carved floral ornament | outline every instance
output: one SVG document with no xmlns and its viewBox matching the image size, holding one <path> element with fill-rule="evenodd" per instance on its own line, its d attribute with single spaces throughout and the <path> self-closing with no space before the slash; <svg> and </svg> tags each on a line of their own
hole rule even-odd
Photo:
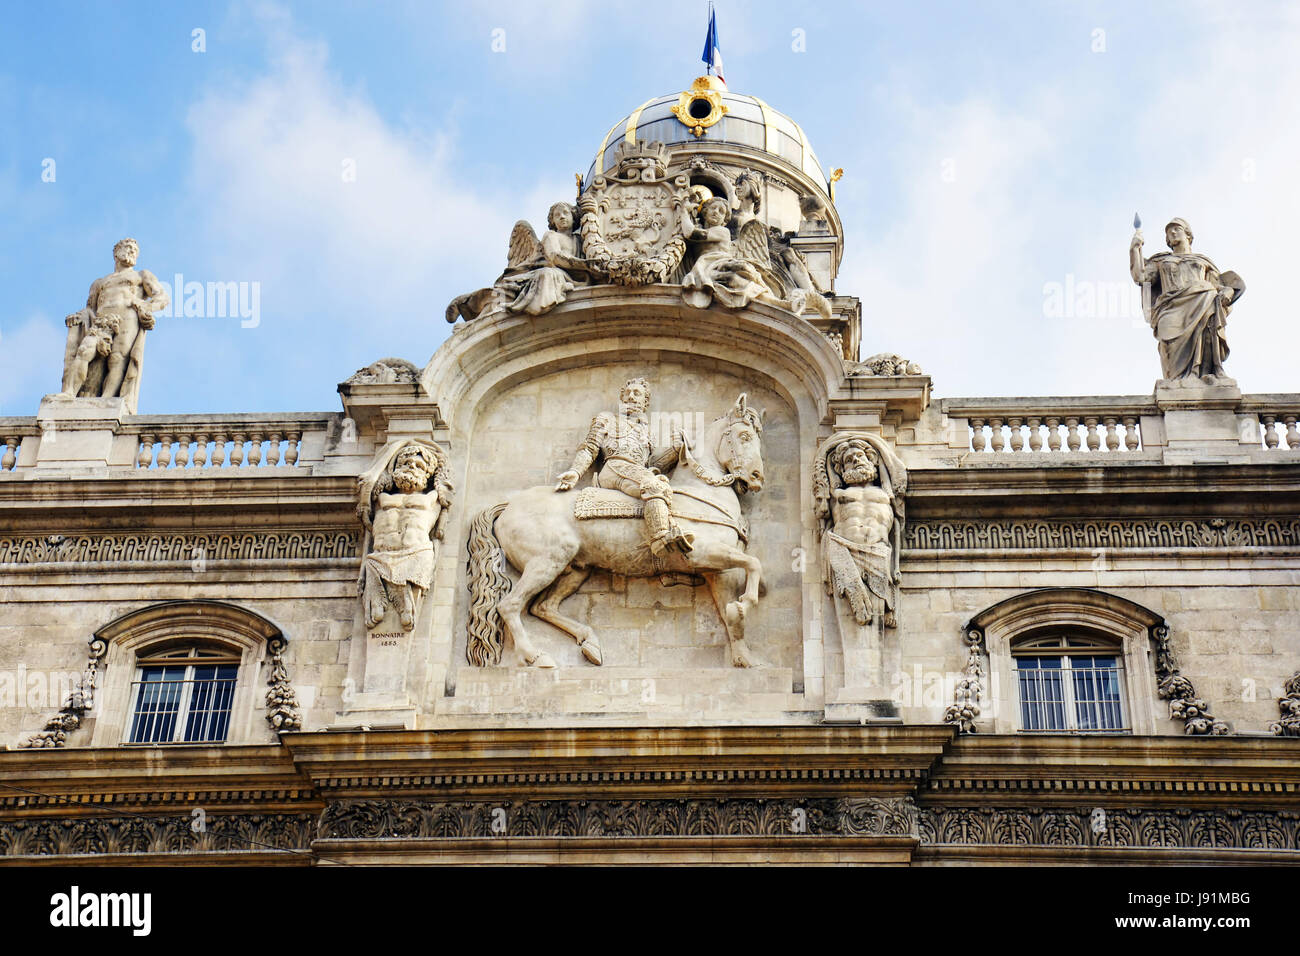
<svg viewBox="0 0 1300 956">
<path fill-rule="evenodd" d="M 256 655 L 265 657 L 268 667 L 265 719 L 276 733 L 302 728 L 298 700 L 282 657 L 288 641 L 274 624 L 245 609 L 215 601 L 172 601 L 152 605 L 133 611 L 100 628 L 90 640 L 88 662 L 83 675 L 59 711 L 46 720 L 44 728 L 20 742 L 19 748 L 61 748 L 104 698 L 95 695 L 104 685 L 104 675 L 112 662 L 117 662 L 118 678 L 109 690 L 114 708 L 127 707 L 135 661 L 141 652 L 181 636 L 189 640 L 210 641 L 239 649 L 242 659 L 239 686 L 247 687 L 242 667 Z"/>
</svg>

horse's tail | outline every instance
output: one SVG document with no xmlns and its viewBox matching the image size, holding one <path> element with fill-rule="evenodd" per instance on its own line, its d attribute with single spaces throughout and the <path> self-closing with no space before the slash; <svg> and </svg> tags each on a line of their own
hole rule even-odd
<svg viewBox="0 0 1300 956">
<path fill-rule="evenodd" d="M 500 663 L 504 644 L 504 626 L 497 609 L 498 602 L 510 590 L 511 581 L 504 571 L 503 553 L 494 531 L 495 521 L 505 508 L 505 502 L 479 512 L 472 522 L 468 541 L 469 559 L 468 563 L 471 600 L 468 624 L 467 658 L 470 664 L 477 666 Z"/>
</svg>

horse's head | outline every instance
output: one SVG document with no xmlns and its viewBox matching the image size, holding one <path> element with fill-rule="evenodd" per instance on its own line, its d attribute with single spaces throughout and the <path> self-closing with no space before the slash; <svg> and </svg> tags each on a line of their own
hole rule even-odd
<svg viewBox="0 0 1300 956">
<path fill-rule="evenodd" d="M 746 395 L 742 393 L 725 415 L 714 422 L 710 432 L 710 449 L 719 467 L 734 484 L 739 492 L 760 491 L 765 480 L 761 451 L 762 413 L 748 405 Z"/>
</svg>

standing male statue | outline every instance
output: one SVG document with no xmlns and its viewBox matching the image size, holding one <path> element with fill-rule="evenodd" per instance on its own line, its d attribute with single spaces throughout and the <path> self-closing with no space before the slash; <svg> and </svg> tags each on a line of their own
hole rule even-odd
<svg viewBox="0 0 1300 956">
<path fill-rule="evenodd" d="M 367 628 L 375 628 L 383 621 L 389 607 L 394 608 L 403 631 L 412 631 L 424 596 L 432 582 L 436 555 L 434 539 L 442 539 L 446 512 L 451 503 L 451 486 L 445 477 L 445 453 L 433 443 L 410 439 L 393 442 L 377 456 L 375 464 L 359 478 L 359 512 L 373 539 L 362 563 L 362 601 Z"/>
<path fill-rule="evenodd" d="M 652 553 L 662 555 L 670 548 L 685 553 L 692 550 L 693 535 L 682 531 L 672 520 L 670 514 L 672 491 L 667 478 L 658 472 L 667 470 L 675 464 L 684 447 L 684 437 L 675 432 L 671 446 L 656 454 L 653 449 L 647 415 L 650 398 L 649 384 L 643 377 L 627 381 L 620 393 L 619 408 L 616 413 L 601 413 L 593 419 L 587 437 L 576 454 L 571 468 L 559 477 L 555 491 L 568 492 L 599 457 L 604 459 L 595 481 L 602 488 L 615 489 L 645 501 L 645 519 Z"/>
<path fill-rule="evenodd" d="M 1229 353 L 1224 329 L 1231 307 L 1244 292 L 1245 284 L 1235 272 L 1220 272 L 1208 257 L 1191 251 L 1193 234 L 1188 222 L 1176 217 L 1164 229 L 1170 252 L 1157 254 L 1146 260 L 1142 254 L 1143 236 L 1138 228 L 1130 244 L 1130 269 L 1133 280 L 1144 287 L 1144 307 L 1158 344 L 1162 370 L 1162 385 L 1195 385 L 1197 380 L 1208 385 L 1235 385 L 1234 381 L 1225 374 L 1223 364 Z"/>
<path fill-rule="evenodd" d="M 128 413 L 136 412 L 145 332 L 155 326 L 154 313 L 167 307 L 170 301 L 166 290 L 151 272 L 134 268 L 139 254 L 139 246 L 135 239 L 124 238 L 114 246 L 115 271 L 111 274 L 95 280 L 90 288 L 85 309 L 67 316 L 68 335 L 65 351 L 62 395 L 69 397 L 122 397 Z"/>
<path fill-rule="evenodd" d="M 823 571 L 828 591 L 846 600 L 858 625 L 870 625 L 877 619 L 885 627 L 896 627 L 903 500 L 906 482 L 905 467 L 876 436 L 853 436 L 829 444 L 819 456 L 814 481 L 815 509 L 823 524 L 822 537 Z"/>
</svg>

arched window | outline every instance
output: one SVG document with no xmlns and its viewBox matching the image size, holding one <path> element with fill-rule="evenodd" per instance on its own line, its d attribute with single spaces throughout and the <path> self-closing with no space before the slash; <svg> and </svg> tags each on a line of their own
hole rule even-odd
<svg viewBox="0 0 1300 956">
<path fill-rule="evenodd" d="M 1084 632 L 1068 633 L 1055 632 L 1045 636 L 1027 636 L 1011 642 L 1011 652 L 1015 671 L 1020 730 L 1027 732 L 1120 732 L 1129 730 L 1123 668 L 1123 649 L 1118 641 Z"/>
<path fill-rule="evenodd" d="M 1159 615 L 1127 599 L 1092 589 L 1048 588 L 1016 595 L 977 614 L 967 624 L 968 643 L 987 652 L 989 668 L 976 729 L 984 733 L 1156 733 L 1160 701 L 1152 655 L 1152 634 L 1165 623 Z"/>
<path fill-rule="evenodd" d="M 187 643 L 174 647 L 155 649 L 137 656 L 137 671 L 131 694 L 132 703 L 127 742 L 133 744 L 224 742 L 229 733 L 240 662 L 239 649 L 219 645 Z"/>
<path fill-rule="evenodd" d="M 260 615 L 234 605 L 213 601 L 166 601 L 130 612 L 98 630 L 95 637 L 108 645 L 100 670 L 104 677 L 95 697 L 97 714 L 89 743 L 91 747 L 274 742 L 278 730 L 296 729 L 300 725 L 296 699 L 281 657 L 287 642 L 279 627 Z M 274 703 L 268 695 L 268 687 L 276 693 Z"/>
</svg>

